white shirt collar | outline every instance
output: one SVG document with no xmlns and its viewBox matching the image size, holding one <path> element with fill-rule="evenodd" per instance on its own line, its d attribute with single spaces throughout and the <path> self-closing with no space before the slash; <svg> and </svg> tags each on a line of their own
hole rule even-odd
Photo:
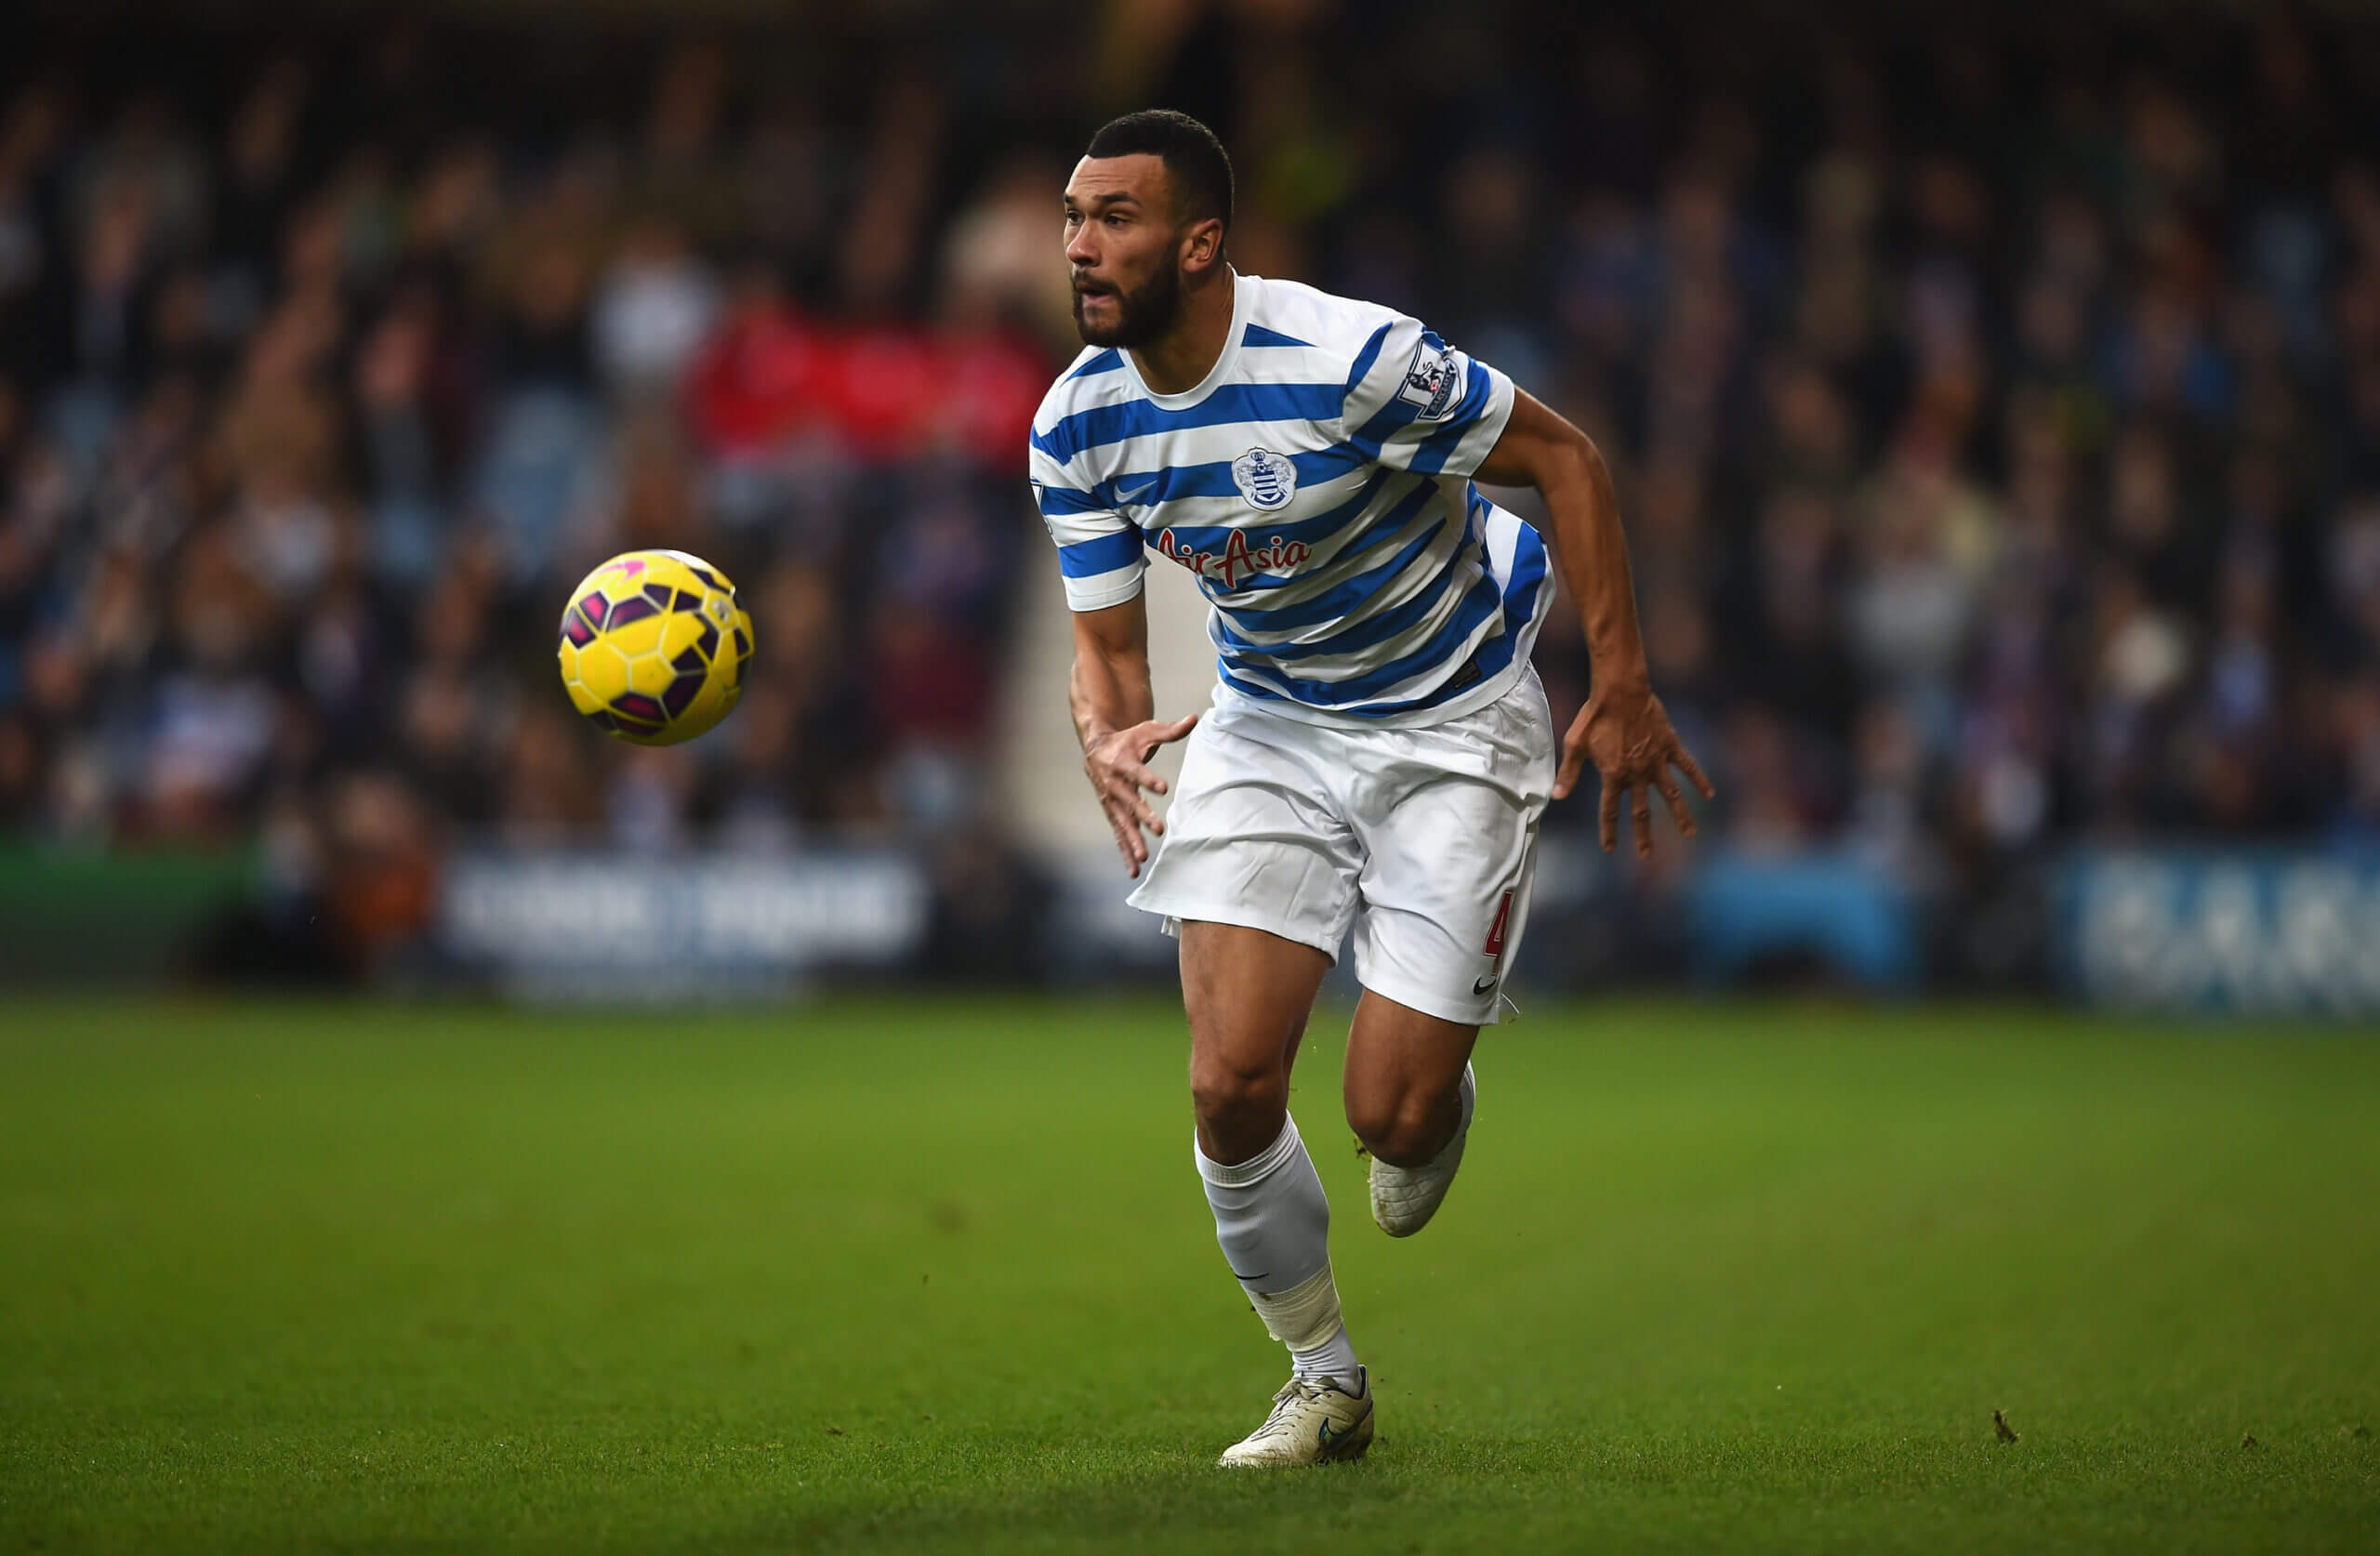
<svg viewBox="0 0 2380 1556">
<path fill-rule="evenodd" d="M 1123 368 L 1136 387 L 1154 403 L 1166 410 L 1183 410 L 1197 405 L 1230 376 L 1235 368 L 1253 302 L 1253 278 L 1233 271 L 1234 307 L 1225 342 L 1213 366 L 1198 384 L 1178 394 L 1157 394 L 1143 380 L 1130 350 L 1119 351 Z"/>
</svg>

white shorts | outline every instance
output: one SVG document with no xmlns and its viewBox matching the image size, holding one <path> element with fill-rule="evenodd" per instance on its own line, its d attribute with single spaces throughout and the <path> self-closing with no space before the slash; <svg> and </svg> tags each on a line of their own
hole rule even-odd
<svg viewBox="0 0 2380 1556">
<path fill-rule="evenodd" d="M 1497 1018 L 1502 976 L 1526 923 L 1539 823 L 1556 771 L 1556 742 L 1542 685 L 1532 669 L 1497 702 L 1433 727 L 1347 730 L 1304 722 L 1244 701 L 1219 702 L 1191 733 L 1160 845 L 1130 903 L 1165 917 L 1169 933 L 1185 920 L 1252 927 L 1321 950 L 1334 959 L 1352 927 L 1356 980 L 1367 989 L 1431 1016 L 1476 1026 Z"/>
</svg>

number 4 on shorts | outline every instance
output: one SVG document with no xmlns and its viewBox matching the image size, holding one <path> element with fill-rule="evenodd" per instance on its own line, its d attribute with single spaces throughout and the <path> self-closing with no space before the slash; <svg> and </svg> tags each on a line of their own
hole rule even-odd
<svg viewBox="0 0 2380 1556">
<path fill-rule="evenodd" d="M 1498 912 L 1490 928 L 1483 954 L 1491 958 L 1501 958 L 1504 948 L 1508 921 L 1514 891 L 1509 889 L 1502 896 Z"/>
</svg>

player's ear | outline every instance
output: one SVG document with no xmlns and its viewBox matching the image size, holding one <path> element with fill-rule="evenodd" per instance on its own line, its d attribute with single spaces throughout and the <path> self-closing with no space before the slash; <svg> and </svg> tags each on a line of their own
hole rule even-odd
<svg viewBox="0 0 2380 1556">
<path fill-rule="evenodd" d="M 1188 225 L 1183 233 L 1181 257 L 1182 269 L 1193 275 L 1201 274 L 1221 263 L 1224 227 L 1219 218 L 1210 218 Z"/>
</svg>

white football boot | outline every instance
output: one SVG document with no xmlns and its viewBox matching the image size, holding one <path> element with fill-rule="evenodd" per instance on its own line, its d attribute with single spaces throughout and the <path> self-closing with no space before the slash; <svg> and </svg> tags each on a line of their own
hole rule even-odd
<svg viewBox="0 0 2380 1556">
<path fill-rule="evenodd" d="M 1367 1369 L 1358 1368 L 1356 1393 L 1349 1394 L 1336 1379 L 1293 1378 L 1276 1394 L 1273 1410 L 1255 1431 L 1225 1450 L 1218 1461 L 1221 1467 L 1260 1467 L 1306 1465 L 1358 1458 L 1366 1452 L 1374 1436 L 1373 1404 Z"/>
<path fill-rule="evenodd" d="M 1454 1136 L 1433 1160 L 1418 1167 L 1400 1167 L 1371 1157 L 1368 1166 L 1369 1194 L 1373 1219 L 1390 1236 L 1406 1237 L 1419 1232 L 1429 1222 L 1447 1195 L 1461 1162 L 1475 1100 L 1475 1080 L 1468 1062 L 1460 1086 L 1461 1119 Z"/>
</svg>

